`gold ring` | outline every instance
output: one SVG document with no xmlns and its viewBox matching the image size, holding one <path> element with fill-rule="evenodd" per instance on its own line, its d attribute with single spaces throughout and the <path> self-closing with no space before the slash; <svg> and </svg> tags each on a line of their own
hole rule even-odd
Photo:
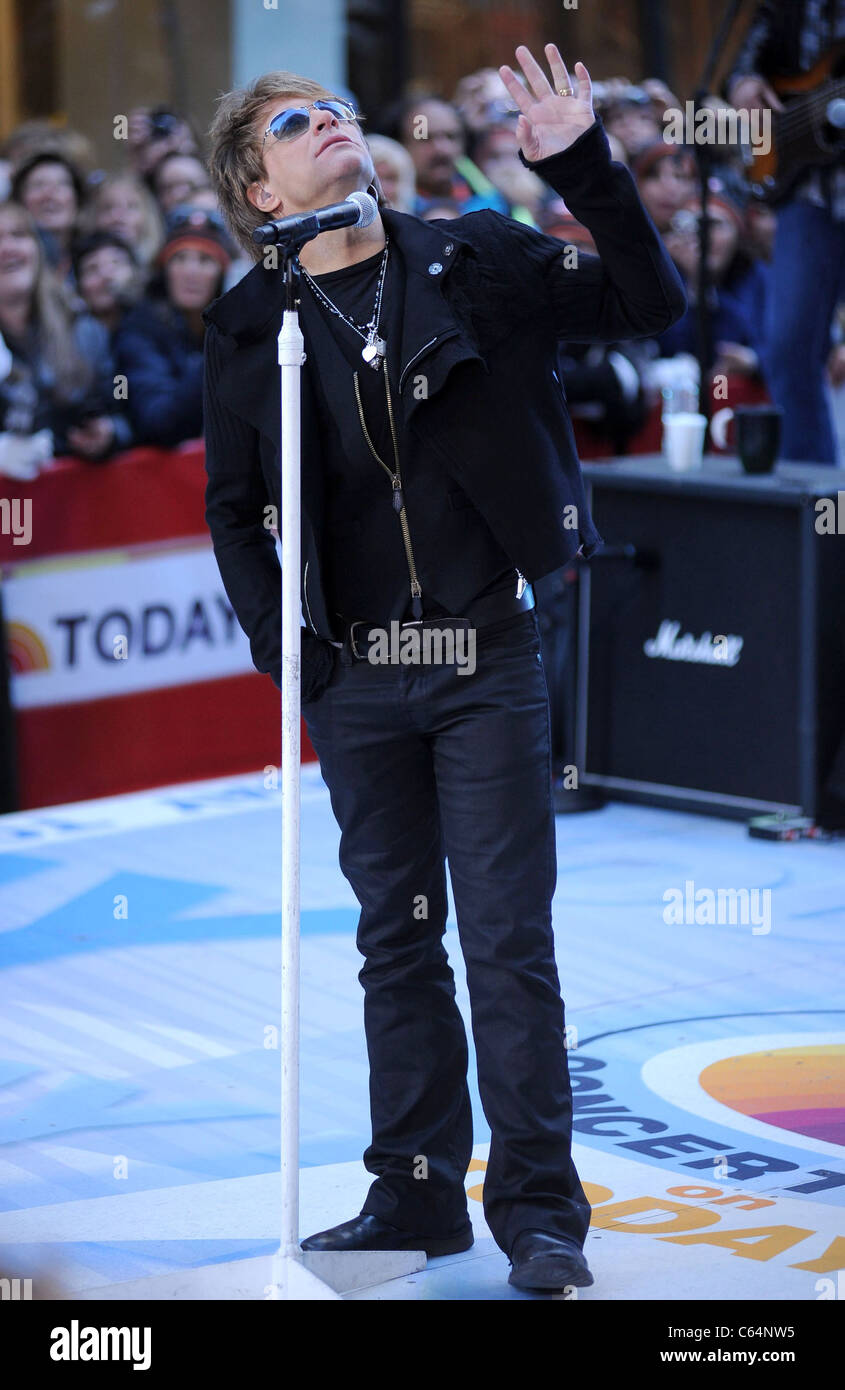
<svg viewBox="0 0 845 1390">
<path fill-rule="evenodd" d="M 574 95 L 574 91 L 571 87 L 566 89 L 558 89 L 558 95 L 569 97 Z"/>
</svg>

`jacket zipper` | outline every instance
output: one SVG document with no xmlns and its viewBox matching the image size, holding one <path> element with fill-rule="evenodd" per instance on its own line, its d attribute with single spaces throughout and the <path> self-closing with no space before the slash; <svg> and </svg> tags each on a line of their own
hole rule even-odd
<svg viewBox="0 0 845 1390">
<path fill-rule="evenodd" d="M 415 362 L 425 353 L 441 338 L 447 338 L 452 337 L 460 332 L 460 328 L 456 327 L 441 335 L 437 335 L 433 338 L 421 348 L 417 352 L 409 361 L 402 370 L 399 382 L 399 392 L 401 393 L 406 375 Z"/>
<path fill-rule="evenodd" d="M 310 606 L 308 602 L 307 589 L 307 580 L 308 566 L 311 561 L 306 561 L 303 584 L 304 590 L 304 598 L 307 616 L 311 627 L 315 634 L 319 636 L 311 614 Z"/>
<path fill-rule="evenodd" d="M 384 366 L 385 390 L 396 464 L 395 472 L 380 458 L 375 449 L 365 424 L 357 371 L 353 374 L 353 380 L 360 421 L 363 434 L 373 456 L 390 478 L 393 490 L 392 507 L 398 513 L 408 565 L 412 603 L 412 611 L 415 619 L 422 619 L 422 591 L 416 570 L 405 506 L 396 435 L 386 362 Z"/>
</svg>

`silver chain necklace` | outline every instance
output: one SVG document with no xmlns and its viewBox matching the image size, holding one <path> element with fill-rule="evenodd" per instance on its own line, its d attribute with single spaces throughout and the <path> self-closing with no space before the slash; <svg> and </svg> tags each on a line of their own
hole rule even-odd
<svg viewBox="0 0 845 1390">
<path fill-rule="evenodd" d="M 302 273 L 313 291 L 331 311 L 342 319 L 361 337 L 365 339 L 365 345 L 360 356 L 374 369 L 378 370 L 386 353 L 386 341 L 378 335 L 383 287 L 386 273 L 388 254 L 389 238 L 386 234 L 382 261 L 376 291 L 373 313 L 369 322 L 362 327 L 357 324 L 337 307 L 314 281 L 305 268 L 301 267 Z"/>
</svg>

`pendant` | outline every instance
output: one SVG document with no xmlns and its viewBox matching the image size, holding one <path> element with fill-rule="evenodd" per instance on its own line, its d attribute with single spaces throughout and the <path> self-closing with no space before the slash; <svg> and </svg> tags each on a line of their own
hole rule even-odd
<svg viewBox="0 0 845 1390">
<path fill-rule="evenodd" d="M 362 358 L 377 371 L 386 353 L 386 342 L 372 330 L 362 351 Z"/>
</svg>

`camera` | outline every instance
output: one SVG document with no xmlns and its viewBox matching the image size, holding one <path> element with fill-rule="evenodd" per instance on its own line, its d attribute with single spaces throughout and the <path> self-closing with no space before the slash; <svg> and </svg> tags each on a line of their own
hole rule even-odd
<svg viewBox="0 0 845 1390">
<path fill-rule="evenodd" d="M 175 132 L 179 125 L 179 119 L 176 115 L 165 108 L 158 108 L 150 113 L 151 140 L 158 140 L 163 139 Z"/>
</svg>

